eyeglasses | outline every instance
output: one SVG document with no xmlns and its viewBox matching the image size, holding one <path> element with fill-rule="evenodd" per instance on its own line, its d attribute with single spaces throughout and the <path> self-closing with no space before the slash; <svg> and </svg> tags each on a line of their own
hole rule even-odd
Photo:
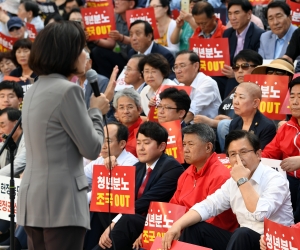
<svg viewBox="0 0 300 250">
<path fill-rule="evenodd" d="M 151 71 L 143 71 L 141 72 L 145 75 L 153 75 L 157 74 L 157 71 L 155 70 Z"/>
<path fill-rule="evenodd" d="M 173 67 L 172 68 L 172 69 L 174 72 L 182 69 L 188 66 L 188 65 L 192 65 L 193 63 L 186 64 L 182 63 L 183 64 L 176 65 Z"/>
<path fill-rule="evenodd" d="M 174 108 L 166 106 L 159 105 L 155 108 L 157 108 L 157 110 L 173 110 L 173 109 L 177 110 L 179 108 Z"/>
<path fill-rule="evenodd" d="M 231 158 L 231 159 L 236 157 L 237 154 L 241 157 L 245 156 L 246 154 L 253 151 L 254 153 L 254 150 L 243 150 L 239 152 L 232 152 L 228 153 L 229 158 Z"/>
<path fill-rule="evenodd" d="M 283 70 L 277 69 L 268 68 L 266 71 L 266 74 L 269 75 L 287 75 L 287 72 Z"/>
<path fill-rule="evenodd" d="M 161 5 L 151 5 L 153 6 L 150 5 L 149 7 L 158 8 L 163 6 Z"/>
<path fill-rule="evenodd" d="M 242 69 L 243 70 L 247 70 L 251 67 L 255 67 L 258 65 L 252 65 L 248 63 L 243 63 L 239 65 L 237 64 L 232 66 L 232 70 L 235 72 L 237 72 L 241 67 Z"/>
<path fill-rule="evenodd" d="M 140 70 L 135 70 L 127 66 L 125 66 L 124 69 L 124 71 L 130 72 L 131 71 L 138 71 Z"/>
</svg>

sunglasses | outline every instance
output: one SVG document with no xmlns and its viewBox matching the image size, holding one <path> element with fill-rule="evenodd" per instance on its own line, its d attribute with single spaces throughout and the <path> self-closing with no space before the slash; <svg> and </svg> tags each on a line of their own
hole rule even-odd
<svg viewBox="0 0 300 250">
<path fill-rule="evenodd" d="M 239 65 L 237 64 L 232 66 L 232 70 L 235 72 L 237 72 L 241 67 L 242 69 L 243 70 L 247 70 L 251 67 L 255 67 L 258 65 L 252 65 L 248 63 L 243 63 Z"/>
<path fill-rule="evenodd" d="M 22 27 L 11 27 L 13 28 L 9 29 L 9 32 L 11 32 L 15 30 L 18 30 Z"/>
<path fill-rule="evenodd" d="M 287 72 L 283 70 L 278 69 L 274 69 L 270 68 L 266 70 L 266 74 L 271 75 L 287 75 Z"/>
</svg>

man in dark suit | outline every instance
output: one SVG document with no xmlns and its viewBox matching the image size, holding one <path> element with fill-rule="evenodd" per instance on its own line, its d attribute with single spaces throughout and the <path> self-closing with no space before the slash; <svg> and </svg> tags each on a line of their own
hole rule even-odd
<svg viewBox="0 0 300 250">
<path fill-rule="evenodd" d="M 257 52 L 260 46 L 260 35 L 266 31 L 259 28 L 251 21 L 252 7 L 251 3 L 247 0 L 231 0 L 228 4 L 228 17 L 232 25 L 232 27 L 224 31 L 223 36 L 224 38 L 228 38 L 229 46 L 230 59 L 230 63 L 232 64 L 234 56 L 238 54 L 241 50 L 245 49 L 249 49 L 253 50 Z M 222 72 L 227 78 L 221 77 L 214 78 L 217 82 L 221 93 L 222 99 L 225 97 L 222 92 L 225 91 L 226 83 L 228 78 L 233 78 L 234 78 L 234 73 L 230 65 L 224 65 Z M 226 90 L 226 92 L 230 92 L 230 90 Z"/>
<path fill-rule="evenodd" d="M 173 71 L 172 72 L 172 68 L 174 65 L 174 57 L 172 53 L 166 48 L 158 44 L 153 41 L 154 37 L 153 29 L 152 28 L 150 24 L 146 21 L 141 20 L 137 20 L 132 23 L 131 23 L 129 31 L 131 47 L 133 48 L 128 52 L 128 57 L 131 58 L 131 56 L 138 53 L 139 54 L 143 54 L 147 55 L 151 53 L 156 53 L 160 54 L 165 57 L 168 61 L 170 65 L 171 73 L 169 77 L 170 79 L 174 79 L 175 75 Z"/>
<path fill-rule="evenodd" d="M 165 149 L 167 144 L 168 136 L 167 130 L 159 124 L 154 122 L 145 122 L 140 127 L 137 134 L 137 153 L 139 162 L 135 164 L 136 168 L 135 203 L 135 210 L 136 214 L 132 215 L 126 215 L 118 214 L 112 221 L 109 221 L 109 214 L 105 213 L 100 213 L 94 214 L 91 224 L 91 229 L 96 228 L 93 233 L 93 237 L 86 236 L 86 243 L 93 247 L 87 247 L 84 249 L 119 249 L 126 250 L 132 249 L 132 244 L 142 231 L 147 212 L 151 201 L 168 202 L 175 192 L 179 176 L 183 173 L 184 169 L 174 158 L 164 154 Z M 96 231 L 101 234 L 96 238 Z M 135 221 L 144 221 L 141 223 L 135 223 Z"/>
</svg>

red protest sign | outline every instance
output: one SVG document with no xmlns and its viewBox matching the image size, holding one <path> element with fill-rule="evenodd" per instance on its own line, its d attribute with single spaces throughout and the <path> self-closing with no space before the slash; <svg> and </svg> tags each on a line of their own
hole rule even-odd
<svg viewBox="0 0 300 250">
<path fill-rule="evenodd" d="M 93 171 L 92 194 L 90 209 L 91 211 L 100 212 L 109 212 L 109 203 L 110 205 L 110 212 L 115 213 L 120 213 L 135 214 L 135 166 L 117 166 L 113 168 L 111 177 L 109 170 L 107 170 L 105 166 L 98 165 L 94 165 Z"/>
<path fill-rule="evenodd" d="M 269 4 L 270 0 L 249 0 L 249 1 L 253 6 L 258 5 L 265 5 Z"/>
<path fill-rule="evenodd" d="M 280 114 L 281 106 L 282 108 L 288 89 L 289 76 L 265 75 L 244 75 L 244 82 L 252 82 L 257 84 L 261 87 L 262 93 L 262 98 L 259 109 L 261 113 L 262 113 L 267 117 L 271 119 L 278 120 L 285 119 L 285 114 Z"/>
<path fill-rule="evenodd" d="M 171 250 L 180 250 L 184 249 L 193 250 L 212 250 L 212 249 L 200 246 L 194 245 L 187 243 L 179 241 L 173 241 L 172 246 L 170 249 Z M 154 242 L 150 250 L 162 250 L 162 238 L 158 237 L 157 237 Z"/>
<path fill-rule="evenodd" d="M 231 167 L 231 165 L 229 159 L 226 155 L 227 154 L 223 154 L 224 153 L 220 154 L 217 154 L 218 158 L 218 159 L 226 168 L 230 169 Z"/>
<path fill-rule="evenodd" d="M 179 163 L 184 163 L 183 147 L 182 143 L 182 139 L 181 124 L 179 120 L 174 120 L 176 121 L 165 122 L 160 124 L 168 131 L 168 137 L 167 146 L 165 152 L 167 154 L 174 157 Z"/>
<path fill-rule="evenodd" d="M 33 24 L 27 23 L 26 22 L 26 27 L 28 34 L 28 38 L 33 41 L 33 39 L 34 41 L 37 35 L 37 32 L 35 26 Z"/>
<path fill-rule="evenodd" d="M 83 17 L 84 25 L 89 36 L 90 41 L 91 40 L 97 40 L 102 38 L 106 38 L 110 37 L 108 35 L 111 30 L 115 30 L 116 28 L 114 13 L 113 6 L 111 5 L 112 6 L 108 6 L 89 8 L 81 8 L 81 13 Z"/>
<path fill-rule="evenodd" d="M 227 38 L 200 39 L 196 38 L 190 38 L 190 50 L 193 50 L 200 58 L 200 71 L 209 76 L 224 76 L 221 71 L 225 64 L 230 66 L 230 58 L 228 40 Z"/>
<path fill-rule="evenodd" d="M 290 94 L 288 91 L 287 94 L 285 98 L 282 106 L 279 113 L 282 114 L 291 114 L 291 112 L 289 102 Z"/>
<path fill-rule="evenodd" d="M 172 19 L 176 20 L 180 14 L 179 10 L 175 9 L 171 12 L 171 15 Z"/>
<path fill-rule="evenodd" d="M 291 12 L 292 24 L 298 27 L 300 26 L 300 5 L 299 3 L 288 0 L 285 2 L 290 6 L 291 10 Z"/>
<path fill-rule="evenodd" d="M 146 219 L 142 236 L 143 245 L 143 249 L 149 250 L 156 237 L 163 237 L 164 235 L 176 220 L 183 216 L 186 210 L 186 207 L 180 205 L 168 203 L 158 202 L 151 202 Z"/>
<path fill-rule="evenodd" d="M 0 32 L 0 52 L 4 52 L 12 50 L 13 46 L 13 45 L 17 39 L 18 38 L 15 38 L 7 36 Z"/>
<path fill-rule="evenodd" d="M 99 7 L 108 6 L 112 6 L 112 4 L 111 0 L 86 0 L 86 3 L 88 8 L 93 7 Z"/>
<path fill-rule="evenodd" d="M 265 219 L 264 222 L 264 229 L 265 241 L 267 244 L 267 249 L 270 250 L 277 250 L 281 249 L 290 250 L 295 250 L 300 249 L 300 238 L 298 237 L 300 233 L 300 229 L 298 228 L 289 227 L 281 225 L 277 223 L 267 219 Z"/>
<path fill-rule="evenodd" d="M 132 23 L 136 20 L 142 20 L 146 21 L 152 26 L 154 33 L 154 39 L 156 39 L 160 38 L 159 32 L 158 31 L 155 17 L 154 12 L 154 8 L 152 7 L 148 7 L 150 8 L 144 8 L 128 10 L 126 12 L 126 19 L 128 27 L 129 28 L 131 23 Z"/>
<path fill-rule="evenodd" d="M 157 122 L 158 122 L 158 110 L 155 106 L 151 106 L 149 110 L 148 117 L 148 121 Z"/>
</svg>

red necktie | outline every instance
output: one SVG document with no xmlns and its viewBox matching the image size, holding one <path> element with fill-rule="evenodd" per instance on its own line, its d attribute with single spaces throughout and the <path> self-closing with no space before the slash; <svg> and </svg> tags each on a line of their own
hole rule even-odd
<svg viewBox="0 0 300 250">
<path fill-rule="evenodd" d="M 137 198 L 139 199 L 142 195 L 149 179 L 152 171 L 153 170 L 149 167 L 147 170 L 147 173 L 145 178 L 143 182 L 138 191 L 138 193 Z"/>
</svg>

